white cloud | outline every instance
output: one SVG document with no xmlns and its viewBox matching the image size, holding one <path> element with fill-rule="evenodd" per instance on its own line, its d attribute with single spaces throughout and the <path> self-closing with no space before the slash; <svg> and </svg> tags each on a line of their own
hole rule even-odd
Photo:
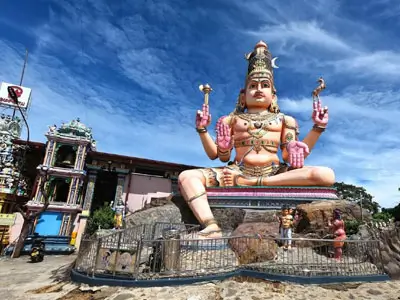
<svg viewBox="0 0 400 300">
<path fill-rule="evenodd" d="M 248 31 L 248 34 L 267 40 L 269 42 L 277 43 L 281 49 L 288 44 L 291 43 L 295 45 L 298 43 L 307 44 L 314 47 L 323 48 L 327 51 L 334 53 L 339 51 L 342 52 L 352 52 L 355 50 L 340 38 L 329 32 L 321 28 L 321 27 L 315 20 L 310 22 L 292 22 L 276 25 L 265 25 L 255 31 Z M 291 50 L 296 49 L 292 47 Z"/>
<path fill-rule="evenodd" d="M 400 185 L 400 178 L 399 135 L 396 134 L 400 117 L 400 113 L 397 109 L 400 99 L 400 95 L 396 91 L 374 92 L 353 91 L 353 93 L 346 93 L 335 95 L 321 96 L 322 102 L 329 106 L 330 118 L 328 129 L 323 135 L 315 150 L 306 162 L 311 165 L 330 166 L 335 172 L 339 181 L 365 186 L 368 190 L 382 206 L 392 206 L 400 202 L 400 194 L 397 189 Z M 281 109 L 294 116 L 300 117 L 305 116 L 303 119 L 308 121 L 299 122 L 302 126 L 301 137 L 305 136 L 311 124 L 310 118 L 312 106 L 311 96 L 309 99 L 280 99 Z M 381 105 L 370 105 L 375 103 L 381 103 Z"/>
</svg>

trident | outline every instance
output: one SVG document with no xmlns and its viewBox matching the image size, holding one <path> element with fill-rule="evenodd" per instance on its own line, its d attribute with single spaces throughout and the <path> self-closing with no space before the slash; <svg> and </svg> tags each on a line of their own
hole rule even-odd
<svg viewBox="0 0 400 300">
<path fill-rule="evenodd" d="M 312 95 L 313 101 L 315 102 L 319 100 L 319 95 L 326 87 L 326 85 L 324 80 L 321 76 L 316 83 L 319 83 L 319 86 L 313 90 Z"/>
</svg>

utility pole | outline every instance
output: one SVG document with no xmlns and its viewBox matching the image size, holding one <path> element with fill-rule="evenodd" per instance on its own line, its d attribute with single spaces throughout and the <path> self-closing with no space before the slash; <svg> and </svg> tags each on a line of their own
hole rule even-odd
<svg viewBox="0 0 400 300">
<path fill-rule="evenodd" d="M 26 49 L 24 62 L 23 67 L 21 74 L 19 85 L 20 86 L 22 86 L 24 75 L 25 71 L 28 58 L 28 50 Z M 17 108 L 18 107 L 14 107 L 12 117 L 12 119 L 14 119 Z"/>
</svg>

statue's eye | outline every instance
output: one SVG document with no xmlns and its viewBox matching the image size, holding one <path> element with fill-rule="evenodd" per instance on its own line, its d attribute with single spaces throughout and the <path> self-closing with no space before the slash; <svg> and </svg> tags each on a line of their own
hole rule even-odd
<svg viewBox="0 0 400 300">
<path fill-rule="evenodd" d="M 269 83 L 263 83 L 263 88 L 269 88 L 269 86 L 270 88 Z"/>
<path fill-rule="evenodd" d="M 256 88 L 256 85 L 255 84 L 251 84 L 250 87 L 252 89 Z"/>
</svg>

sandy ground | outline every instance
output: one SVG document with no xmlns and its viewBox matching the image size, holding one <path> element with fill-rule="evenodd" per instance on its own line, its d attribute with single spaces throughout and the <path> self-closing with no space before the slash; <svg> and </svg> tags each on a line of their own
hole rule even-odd
<svg viewBox="0 0 400 300">
<path fill-rule="evenodd" d="M 49 299 L 72 300 L 124 300 L 133 299 L 150 300 L 154 299 L 167 300 L 228 300 L 236 300 L 293 299 L 299 300 L 348 299 L 367 299 L 400 300 L 400 281 L 394 281 L 374 283 L 328 285 L 324 286 L 309 285 L 305 286 L 256 280 L 245 278 L 237 278 L 225 281 L 177 287 L 141 288 L 90 287 L 76 285 L 72 283 L 63 281 L 68 270 L 76 256 L 46 256 L 44 262 L 33 264 L 29 263 L 27 257 L 12 260 L 8 258 L 0 258 L 0 299 L 9 300 L 36 299 L 45 300 Z"/>
</svg>

